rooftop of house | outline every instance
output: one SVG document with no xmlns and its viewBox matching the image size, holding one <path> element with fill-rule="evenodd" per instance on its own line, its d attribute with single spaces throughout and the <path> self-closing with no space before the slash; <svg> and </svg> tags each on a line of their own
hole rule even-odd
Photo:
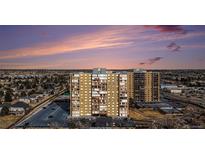
<svg viewBox="0 0 205 154">
<path fill-rule="evenodd" d="M 9 108 L 11 105 L 11 103 L 2 103 L 4 104 L 0 104 L 0 107 L 4 107 L 5 106 Z"/>
<path fill-rule="evenodd" d="M 16 104 L 11 105 L 11 107 L 18 107 L 29 108 L 29 105 L 23 102 L 19 101 L 19 102 L 14 103 Z"/>
</svg>

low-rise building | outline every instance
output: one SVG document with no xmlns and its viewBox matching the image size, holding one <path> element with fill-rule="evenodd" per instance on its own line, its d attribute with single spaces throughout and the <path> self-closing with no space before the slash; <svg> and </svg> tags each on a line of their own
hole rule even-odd
<svg viewBox="0 0 205 154">
<path fill-rule="evenodd" d="M 19 116 L 23 115 L 30 109 L 29 105 L 23 102 L 18 102 L 10 106 L 9 111 L 9 113 L 15 115 Z"/>
<path fill-rule="evenodd" d="M 23 97 L 19 99 L 20 102 L 24 102 L 28 104 L 32 103 L 31 102 L 31 101 L 30 97 L 26 96 L 28 97 Z"/>
<path fill-rule="evenodd" d="M 182 92 L 182 90 L 180 89 L 171 89 L 170 92 L 174 94 L 181 94 Z"/>
</svg>

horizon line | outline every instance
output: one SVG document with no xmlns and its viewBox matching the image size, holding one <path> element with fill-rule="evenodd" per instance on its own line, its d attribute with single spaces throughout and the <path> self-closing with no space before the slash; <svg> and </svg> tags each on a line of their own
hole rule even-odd
<svg viewBox="0 0 205 154">
<path fill-rule="evenodd" d="M 128 69 L 123 68 L 111 69 L 103 67 L 94 67 L 97 68 L 105 68 L 107 70 L 131 70 L 136 69 L 151 70 L 205 70 L 205 68 L 175 68 L 177 69 L 172 68 L 168 68 L 164 69 L 156 68 L 157 69 L 153 68 L 149 69 L 139 68 L 126 68 Z M 0 71 L 5 70 L 60 70 L 58 71 L 63 70 L 69 70 L 67 71 L 71 70 L 69 71 L 76 70 L 92 70 L 95 68 L 90 69 L 92 68 L 85 69 L 85 68 L 72 69 L 68 69 L 52 68 L 47 69 L 43 68 L 39 68 L 37 69 L 35 68 L 31 69 L 17 68 L 19 69 L 13 68 L 15 69 L 4 68 L 6 69 L 0 69 Z"/>
</svg>

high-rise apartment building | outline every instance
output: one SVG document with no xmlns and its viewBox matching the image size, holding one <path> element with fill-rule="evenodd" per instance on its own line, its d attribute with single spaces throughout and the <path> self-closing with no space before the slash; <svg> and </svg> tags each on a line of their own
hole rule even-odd
<svg viewBox="0 0 205 154">
<path fill-rule="evenodd" d="M 110 116 L 114 117 L 117 116 L 128 117 L 128 108 L 129 104 L 128 97 L 128 81 L 127 83 L 128 78 L 127 73 L 123 72 L 119 72 L 105 71 L 107 70 L 102 68 L 94 69 L 92 73 L 77 73 L 71 74 L 70 78 L 71 106 L 71 115 L 75 117 L 83 116 L 98 115 Z"/>
<path fill-rule="evenodd" d="M 119 115 L 125 117 L 128 115 L 129 102 L 128 91 L 128 76 L 127 72 L 121 72 L 123 73 L 119 74 Z"/>
<path fill-rule="evenodd" d="M 129 113 L 129 101 L 140 102 L 160 102 L 160 75 L 158 72 L 154 72 L 142 70 L 135 70 L 131 72 L 117 72 L 107 71 L 103 68 L 97 68 L 92 71 L 92 73 L 88 73 L 82 72 L 71 74 L 70 78 L 71 106 L 71 114 L 73 117 L 97 115 L 106 116 L 116 117 L 115 116 L 127 117 Z"/>
<path fill-rule="evenodd" d="M 71 83 L 70 87 L 71 95 L 70 99 L 72 103 L 71 106 L 71 114 L 73 117 L 84 116 L 90 116 L 91 114 L 91 74 L 87 73 L 79 73 L 77 74 L 71 74 L 70 79 L 70 83 Z"/>
<path fill-rule="evenodd" d="M 131 98 L 136 102 L 159 102 L 160 100 L 160 76 L 159 72 L 154 72 L 142 70 L 134 70 L 132 74 L 133 74 L 133 79 L 130 84 L 133 84 L 133 94 Z M 131 89 L 130 91 L 132 91 Z"/>
<path fill-rule="evenodd" d="M 127 85 L 128 83 L 127 88 L 128 86 L 128 98 L 129 102 L 132 101 L 133 101 L 134 95 L 134 83 L 133 76 L 133 72 L 127 72 L 128 81 Z"/>
<path fill-rule="evenodd" d="M 94 69 L 92 75 L 92 101 L 92 115 L 106 115 L 107 113 L 107 74 L 105 69 L 97 68 L 98 69 Z"/>
<path fill-rule="evenodd" d="M 72 102 L 71 111 L 71 115 L 75 117 L 76 116 L 80 116 L 80 74 L 72 74 L 70 77 L 70 83 L 73 83 L 71 84 L 70 85 L 70 92 L 72 92 L 70 96 L 70 101 Z"/>
<path fill-rule="evenodd" d="M 110 116 L 122 116 L 120 115 L 119 114 L 119 100 L 120 102 L 119 97 L 119 74 L 110 72 L 108 72 L 107 75 L 107 115 Z"/>
</svg>

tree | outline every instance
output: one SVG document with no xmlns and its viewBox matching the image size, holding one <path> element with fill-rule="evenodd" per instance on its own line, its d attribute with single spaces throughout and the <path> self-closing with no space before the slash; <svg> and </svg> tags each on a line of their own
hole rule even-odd
<svg viewBox="0 0 205 154">
<path fill-rule="evenodd" d="M 54 95 L 54 90 L 52 90 L 50 94 L 53 95 Z"/>
<path fill-rule="evenodd" d="M 5 102 L 11 102 L 12 101 L 12 97 L 11 93 L 7 91 L 5 95 Z"/>
<path fill-rule="evenodd" d="M 27 79 L 24 84 L 26 88 L 27 89 L 31 89 L 31 84 Z"/>
<path fill-rule="evenodd" d="M 29 96 L 35 93 L 35 90 L 32 90 L 29 92 L 28 93 Z"/>
<path fill-rule="evenodd" d="M 34 81 L 31 87 L 34 89 L 37 87 L 37 83 Z"/>
<path fill-rule="evenodd" d="M 75 122 L 70 122 L 69 124 L 69 128 L 73 129 L 78 127 L 76 126 Z"/>
<path fill-rule="evenodd" d="M 4 95 L 4 91 L 0 91 L 0 97 L 3 97 Z"/>
<path fill-rule="evenodd" d="M 20 90 L 24 89 L 24 86 L 21 84 L 19 87 Z"/>
<path fill-rule="evenodd" d="M 21 97 L 23 97 L 27 96 L 26 92 L 24 91 L 21 92 Z"/>
<path fill-rule="evenodd" d="M 56 84 L 58 83 L 58 79 L 56 77 L 54 80 L 55 85 Z"/>
<path fill-rule="evenodd" d="M 10 114 L 9 113 L 9 108 L 7 106 L 3 106 L 3 108 L 1 110 L 0 115 L 3 116 Z"/>
</svg>

